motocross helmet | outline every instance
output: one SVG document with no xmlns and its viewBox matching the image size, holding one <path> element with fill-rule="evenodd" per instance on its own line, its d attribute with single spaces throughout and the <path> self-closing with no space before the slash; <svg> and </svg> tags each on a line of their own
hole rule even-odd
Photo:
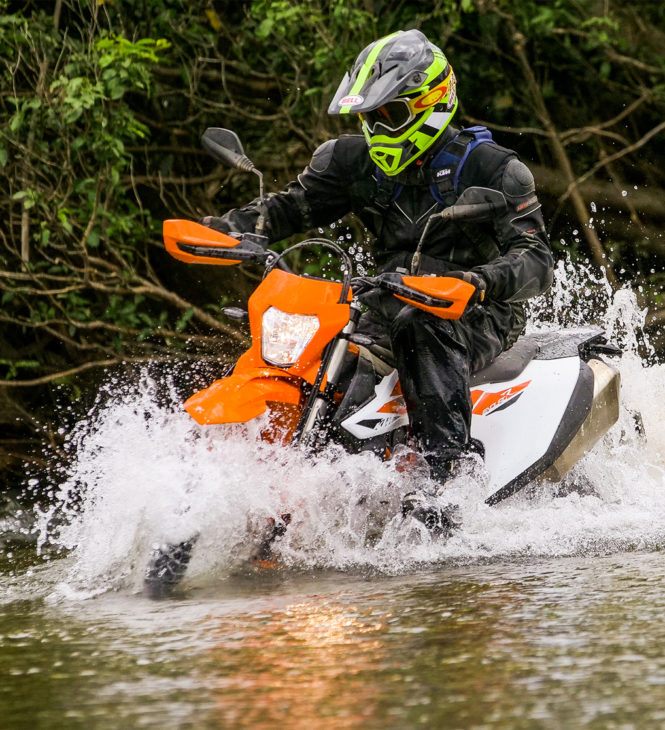
<svg viewBox="0 0 665 730">
<path fill-rule="evenodd" d="M 369 156 L 386 175 L 397 175 L 427 150 L 443 132 L 457 109 L 456 80 L 451 67 L 442 51 L 428 41 L 424 34 L 415 30 L 399 31 L 374 42 L 362 51 L 350 72 L 346 73 L 328 109 L 329 114 L 358 114 L 369 149 Z"/>
</svg>

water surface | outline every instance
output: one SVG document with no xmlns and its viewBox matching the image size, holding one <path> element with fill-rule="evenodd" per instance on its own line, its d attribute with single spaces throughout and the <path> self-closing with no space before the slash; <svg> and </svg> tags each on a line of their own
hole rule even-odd
<svg viewBox="0 0 665 730">
<path fill-rule="evenodd" d="M 179 599 L 156 603 L 127 591 L 109 593 L 81 602 L 30 597 L 36 586 L 55 581 L 63 566 L 53 564 L 2 582 L 12 586 L 0 609 L 2 727 L 77 728 L 162 727 L 166 728 L 387 727 L 514 728 L 660 728 L 665 720 L 665 583 L 660 552 L 433 568 L 412 576 L 386 577 L 334 573 L 245 575 L 192 591 Z"/>
</svg>

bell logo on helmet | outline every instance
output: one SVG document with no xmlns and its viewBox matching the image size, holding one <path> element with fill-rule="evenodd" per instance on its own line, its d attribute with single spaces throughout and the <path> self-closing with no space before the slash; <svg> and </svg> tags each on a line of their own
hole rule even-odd
<svg viewBox="0 0 665 730">
<path fill-rule="evenodd" d="M 364 97 L 359 95 L 348 95 L 341 99 L 338 103 L 340 107 L 345 106 L 354 106 L 360 104 L 364 101 Z"/>
</svg>

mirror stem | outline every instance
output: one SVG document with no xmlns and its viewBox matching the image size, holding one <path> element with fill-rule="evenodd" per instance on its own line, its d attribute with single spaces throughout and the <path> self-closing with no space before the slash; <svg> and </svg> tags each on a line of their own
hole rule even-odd
<svg viewBox="0 0 665 730">
<path fill-rule="evenodd" d="M 264 177 L 262 172 L 253 166 L 251 171 L 255 173 L 259 178 L 259 196 L 262 203 L 264 202 Z"/>
<path fill-rule="evenodd" d="M 412 258 L 410 269 L 410 273 L 413 275 L 418 275 L 419 264 L 420 260 L 421 250 L 431 224 L 432 220 L 440 214 L 433 214 L 428 218 Z"/>
<path fill-rule="evenodd" d="M 255 233 L 259 235 L 264 235 L 264 231 L 266 218 L 266 210 L 264 188 L 264 177 L 262 172 L 253 166 L 252 170 L 259 178 L 260 213 L 255 228 Z"/>
</svg>

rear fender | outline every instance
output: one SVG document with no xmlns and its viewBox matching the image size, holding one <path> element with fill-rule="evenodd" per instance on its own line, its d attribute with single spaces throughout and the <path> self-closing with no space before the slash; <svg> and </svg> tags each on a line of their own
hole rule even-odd
<svg viewBox="0 0 665 730">
<path fill-rule="evenodd" d="M 258 417 L 266 411 L 270 403 L 299 405 L 301 394 L 299 379 L 285 377 L 283 371 L 270 368 L 257 368 L 217 380 L 207 388 L 191 396 L 184 404 L 185 409 L 193 419 L 201 425 L 232 423 L 243 423 Z"/>
</svg>

